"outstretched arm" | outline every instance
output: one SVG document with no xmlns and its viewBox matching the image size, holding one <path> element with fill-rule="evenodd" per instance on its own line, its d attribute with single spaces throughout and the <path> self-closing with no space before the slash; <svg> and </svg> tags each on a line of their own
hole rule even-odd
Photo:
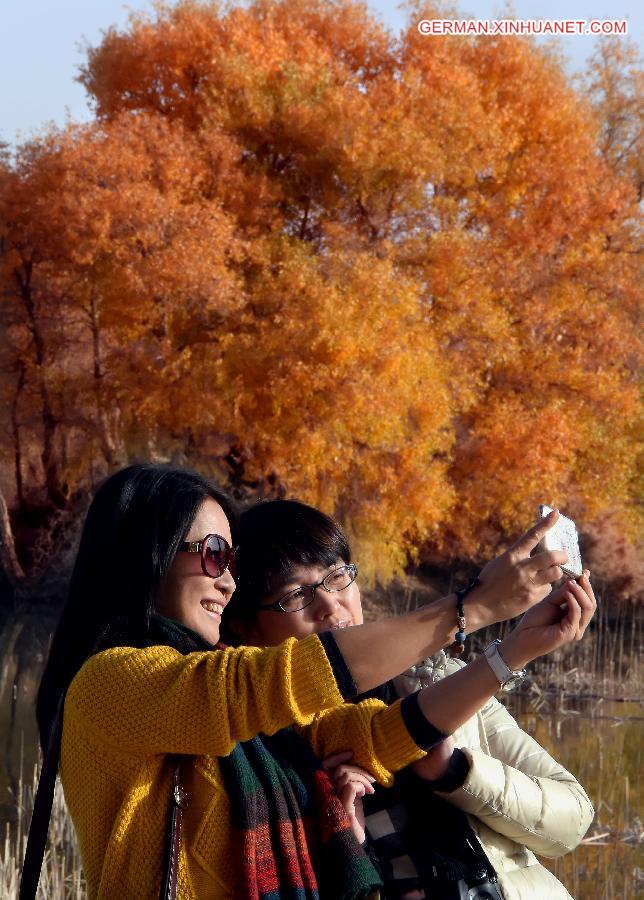
<svg viewBox="0 0 644 900">
<path fill-rule="evenodd" d="M 376 700 L 368 700 L 354 706 L 347 705 L 321 713 L 305 731 L 318 756 L 323 758 L 344 750 L 353 749 L 353 762 L 370 772 L 382 784 L 391 785 L 392 773 L 422 758 L 425 750 L 430 750 L 478 711 L 498 690 L 499 684 L 486 659 L 480 658 L 452 675 L 388 707 Z M 589 580 L 584 575 L 579 584 L 569 582 L 527 613 L 519 624 L 500 646 L 501 655 L 510 669 L 520 668 L 538 656 L 581 638 L 594 612 L 596 604 Z"/>
<path fill-rule="evenodd" d="M 452 642 L 456 628 L 456 597 L 452 594 L 436 602 L 405 615 L 334 632 L 337 645 L 352 675 L 358 695 L 396 676 L 421 659 L 430 655 Z M 557 510 L 528 530 L 509 550 L 486 565 L 479 575 L 480 585 L 469 594 L 466 601 L 467 628 L 469 632 L 519 615 L 543 599 L 551 591 L 551 583 L 562 577 L 560 566 L 568 558 L 563 552 L 545 552 L 530 556 L 532 551 L 558 519 Z M 474 712 L 488 697 L 482 693 L 483 700 L 475 700 Z M 494 686 L 487 677 L 484 686 Z"/>
<path fill-rule="evenodd" d="M 580 640 L 596 608 L 596 602 L 588 577 L 584 574 L 578 582 L 569 581 L 526 614 L 519 624 L 501 644 L 498 649 L 506 665 L 513 670 L 522 668 L 534 659 L 570 642 Z M 443 681 L 431 685 L 419 693 L 419 705 L 425 717 L 446 734 L 450 734 L 480 709 L 499 689 L 499 683 L 484 656 L 480 656 L 467 666 Z"/>
</svg>

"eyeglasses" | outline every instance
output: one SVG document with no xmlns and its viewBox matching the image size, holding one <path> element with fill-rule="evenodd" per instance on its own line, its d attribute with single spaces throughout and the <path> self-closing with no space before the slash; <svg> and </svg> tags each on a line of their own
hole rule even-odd
<svg viewBox="0 0 644 900">
<path fill-rule="evenodd" d="M 303 609 L 313 602 L 317 588 L 321 587 L 328 592 L 338 592 L 344 590 L 357 578 L 358 568 L 356 564 L 349 564 L 338 568 L 327 574 L 320 583 L 309 585 L 302 585 L 286 594 L 276 601 L 272 603 L 259 606 L 258 609 L 286 613 L 295 612 Z"/>
<path fill-rule="evenodd" d="M 232 548 L 222 536 L 215 534 L 208 534 L 202 540 L 182 543 L 178 548 L 180 552 L 199 553 L 201 558 L 201 566 L 203 573 L 213 578 L 219 578 L 227 568 L 234 576 L 236 548 Z"/>
</svg>

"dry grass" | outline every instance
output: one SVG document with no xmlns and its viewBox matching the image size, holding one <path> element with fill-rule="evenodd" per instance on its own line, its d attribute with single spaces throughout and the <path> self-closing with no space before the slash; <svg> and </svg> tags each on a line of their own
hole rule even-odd
<svg viewBox="0 0 644 900">
<path fill-rule="evenodd" d="M 80 856 L 72 823 L 66 807 L 60 783 L 57 782 L 52 811 L 48 841 L 37 894 L 38 900 L 86 900 L 87 894 L 83 877 Z M 14 798 L 15 822 L 6 822 L 4 844 L 0 846 L 0 897 L 4 900 L 17 900 L 21 867 L 26 848 L 28 830 L 38 778 L 38 766 L 34 766 L 31 779 L 25 780 L 21 769 L 18 782 L 18 788 Z"/>
</svg>

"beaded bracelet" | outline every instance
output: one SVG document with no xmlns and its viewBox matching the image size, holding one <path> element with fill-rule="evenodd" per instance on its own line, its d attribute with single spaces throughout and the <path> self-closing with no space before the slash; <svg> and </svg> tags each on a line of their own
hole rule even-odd
<svg viewBox="0 0 644 900">
<path fill-rule="evenodd" d="M 470 581 L 466 587 L 459 590 L 455 591 L 457 599 L 457 631 L 453 642 L 448 649 L 452 657 L 459 656 L 464 652 L 466 636 L 465 630 L 466 624 L 464 609 L 464 600 L 468 593 L 480 584 L 479 577 Z"/>
</svg>

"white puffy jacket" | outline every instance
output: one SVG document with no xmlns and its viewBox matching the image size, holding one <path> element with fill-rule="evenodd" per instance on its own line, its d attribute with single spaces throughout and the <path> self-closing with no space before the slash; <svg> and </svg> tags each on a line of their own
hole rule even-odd
<svg viewBox="0 0 644 900">
<path fill-rule="evenodd" d="M 535 853 L 551 858 L 562 856 L 577 846 L 590 826 L 594 813 L 590 800 L 578 781 L 523 730 L 500 702 L 494 698 L 454 733 L 454 744 L 468 756 L 471 769 L 462 787 L 440 796 L 465 812 L 499 878 L 499 883 L 506 900 L 572 900 L 567 890 L 536 858 Z M 422 680 L 422 684 L 437 680 L 454 672 L 465 665 L 462 661 L 448 658 L 441 652 L 422 663 L 430 670 Z M 419 688 L 421 683 L 406 673 L 394 681 L 401 697 Z"/>
</svg>

